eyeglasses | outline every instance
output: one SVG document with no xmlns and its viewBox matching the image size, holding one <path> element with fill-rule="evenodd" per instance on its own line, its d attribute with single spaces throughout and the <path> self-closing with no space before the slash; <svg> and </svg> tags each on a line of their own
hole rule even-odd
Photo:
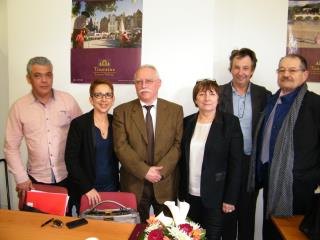
<svg viewBox="0 0 320 240">
<path fill-rule="evenodd" d="M 102 92 L 96 92 L 98 93 L 93 93 L 93 96 L 98 99 L 103 99 L 104 96 L 106 99 L 110 99 L 114 97 L 112 96 L 114 96 L 112 92 L 100 93 Z"/>
<path fill-rule="evenodd" d="M 146 80 L 136 80 L 133 82 L 137 85 L 143 85 L 143 83 L 146 85 L 150 85 L 154 83 L 156 80 L 148 79 L 144 79 Z"/>
<path fill-rule="evenodd" d="M 304 72 L 306 70 L 304 69 L 299 69 L 291 68 L 287 69 L 283 68 L 280 68 L 276 70 L 278 74 L 285 74 L 285 73 L 287 70 L 289 74 L 292 75 L 300 71 Z"/>
</svg>

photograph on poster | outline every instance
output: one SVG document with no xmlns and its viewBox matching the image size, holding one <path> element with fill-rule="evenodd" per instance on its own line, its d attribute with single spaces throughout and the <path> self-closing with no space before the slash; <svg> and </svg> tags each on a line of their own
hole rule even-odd
<svg viewBox="0 0 320 240">
<path fill-rule="evenodd" d="M 135 70 L 140 66 L 141 62 L 142 23 L 143 15 L 142 4 L 143 0 L 72 0 L 71 27 L 71 82 L 76 83 L 89 83 L 97 78 L 110 80 L 113 83 L 120 83 L 122 84 L 133 83 L 133 75 Z"/>
<path fill-rule="evenodd" d="M 117 48 L 121 47 L 136 48 L 141 48 L 142 24 L 142 1 L 114 1 L 109 5 L 105 0 L 97 1 L 88 1 L 74 0 L 72 8 L 73 17 L 72 15 L 73 29 L 71 39 L 73 48 Z"/>
<path fill-rule="evenodd" d="M 309 81 L 320 82 L 320 0 L 308 1 L 289 1 L 288 18 L 287 50 L 288 53 L 299 53 L 303 55 L 308 61 L 310 66 L 309 68 L 310 74 Z"/>
</svg>

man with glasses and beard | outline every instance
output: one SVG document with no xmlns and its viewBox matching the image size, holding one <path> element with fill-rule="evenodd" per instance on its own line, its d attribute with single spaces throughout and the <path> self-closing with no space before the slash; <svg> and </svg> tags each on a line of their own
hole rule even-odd
<svg viewBox="0 0 320 240">
<path fill-rule="evenodd" d="M 134 76 L 135 87 L 138 98 L 115 108 L 113 121 L 114 143 L 115 152 L 121 164 L 120 175 L 120 191 L 132 192 L 136 195 L 138 203 L 138 209 L 141 218 L 141 222 L 145 223 L 149 216 L 150 205 L 152 205 L 156 215 L 165 210 L 163 202 L 176 200 L 177 194 L 177 163 L 180 157 L 180 146 L 183 128 L 183 111 L 181 106 L 158 97 L 158 91 L 161 85 L 161 81 L 156 68 L 151 65 L 142 65 L 136 72 Z"/>
<path fill-rule="evenodd" d="M 264 188 L 264 194 L 263 198 L 264 206 L 263 240 L 273 240 L 282 239 L 280 235 L 271 221 L 271 216 L 291 216 L 297 214 L 305 214 L 311 207 L 315 189 L 320 182 L 320 96 L 308 90 L 306 82 L 308 78 L 309 73 L 306 59 L 302 56 L 297 54 L 289 54 L 281 59 L 277 68 L 279 90 L 273 95 L 269 99 L 262 117 L 261 117 L 257 127 L 258 130 L 254 141 L 250 165 L 248 183 L 248 190 L 253 191 L 258 188 Z"/>
</svg>

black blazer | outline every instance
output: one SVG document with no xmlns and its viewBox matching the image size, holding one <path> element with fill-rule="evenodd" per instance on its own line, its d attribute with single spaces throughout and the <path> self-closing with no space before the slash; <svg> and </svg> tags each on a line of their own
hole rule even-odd
<svg viewBox="0 0 320 240">
<path fill-rule="evenodd" d="M 91 111 L 80 116 L 72 120 L 68 134 L 66 145 L 65 156 L 66 166 L 68 171 L 68 175 L 71 185 L 76 188 L 75 190 L 82 195 L 89 191 L 94 187 L 95 179 L 96 179 L 95 172 L 96 167 L 95 164 L 95 128 L 93 116 L 93 109 Z M 112 154 L 113 164 L 114 179 L 116 179 L 117 189 L 119 185 L 118 168 L 118 161 L 114 153 Z M 108 137 L 112 136 L 112 115 L 108 114 L 109 124 Z"/>
<path fill-rule="evenodd" d="M 255 131 L 260 117 L 262 112 L 263 112 L 268 98 L 271 94 L 271 92 L 269 91 L 264 87 L 251 83 L 250 88 L 251 97 L 252 111 L 252 138 L 254 138 Z M 220 93 L 219 108 L 220 110 L 226 112 L 234 114 L 233 113 L 233 108 L 232 89 L 231 82 L 228 83 L 223 85 L 219 86 Z"/>
<path fill-rule="evenodd" d="M 320 183 L 320 106 L 320 96 L 312 92 L 308 91 L 305 95 L 300 108 L 298 117 L 295 124 L 293 132 L 294 150 L 293 181 L 293 208 L 294 214 L 304 214 L 311 204 L 314 196 L 314 190 Z M 256 176 L 256 164 L 260 164 L 259 156 L 260 146 L 257 153 L 251 157 L 248 187 L 248 191 L 254 191 L 257 187 Z M 263 128 L 264 115 L 262 115 L 257 126 L 257 132 L 254 140 L 254 145 L 258 147 L 258 143 Z M 279 96 L 279 92 L 278 92 L 270 98 L 270 101 L 274 101 Z"/>
<path fill-rule="evenodd" d="M 240 188 L 241 168 L 243 153 L 243 139 L 239 121 L 236 117 L 231 114 L 217 111 L 216 117 L 211 126 L 205 146 L 201 175 L 200 193 L 203 205 L 208 208 L 213 208 L 222 209 L 222 202 L 235 205 L 237 200 Z M 181 177 L 179 191 L 179 196 L 180 200 L 188 200 L 189 172 L 190 144 L 196 124 L 198 115 L 197 113 L 184 118 L 184 132 L 182 142 L 182 158 L 180 162 L 180 169 Z"/>
</svg>

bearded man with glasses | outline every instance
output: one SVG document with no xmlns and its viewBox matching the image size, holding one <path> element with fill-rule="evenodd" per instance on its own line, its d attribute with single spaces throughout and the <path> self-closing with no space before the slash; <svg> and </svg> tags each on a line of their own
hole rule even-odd
<svg viewBox="0 0 320 240">
<path fill-rule="evenodd" d="M 165 210 L 164 202 L 176 200 L 178 179 L 177 178 L 177 164 L 180 157 L 180 146 L 183 128 L 183 111 L 181 106 L 158 97 L 158 91 L 161 85 L 161 81 L 157 69 L 151 65 L 142 65 L 136 72 L 134 76 L 135 87 L 138 98 L 115 108 L 113 124 L 115 151 L 121 164 L 120 175 L 120 191 L 132 192 L 136 195 L 141 221 L 145 223 L 149 216 L 150 205 L 152 205 L 156 215 Z"/>
<path fill-rule="evenodd" d="M 248 185 L 248 190 L 253 191 L 262 187 L 264 191 L 263 201 L 264 207 L 263 240 L 273 240 L 282 239 L 280 235 L 271 221 L 271 216 L 290 216 L 298 214 L 305 214 L 312 205 L 313 193 L 320 181 L 320 96 L 308 90 L 306 82 L 309 76 L 307 61 L 303 56 L 296 54 L 289 54 L 280 59 L 279 65 L 277 71 L 279 90 L 273 95 L 268 100 L 266 107 L 257 127 L 250 165 Z"/>
</svg>

